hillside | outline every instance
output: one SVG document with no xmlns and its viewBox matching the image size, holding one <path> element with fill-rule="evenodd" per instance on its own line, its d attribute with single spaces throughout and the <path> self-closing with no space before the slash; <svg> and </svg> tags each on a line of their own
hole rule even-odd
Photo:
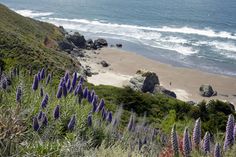
<svg viewBox="0 0 236 157">
<path fill-rule="evenodd" d="M 79 63 L 64 53 L 57 50 L 57 41 L 62 40 L 64 36 L 60 29 L 54 25 L 38 21 L 28 18 L 22 16 L 12 11 L 6 7 L 0 4 L 0 58 L 0 64 L 2 68 L 9 69 L 15 67 L 15 66 L 26 67 L 32 66 L 33 70 L 43 66 L 47 65 L 49 69 L 59 71 L 61 72 L 67 69 L 73 70 L 78 69 Z"/>
</svg>

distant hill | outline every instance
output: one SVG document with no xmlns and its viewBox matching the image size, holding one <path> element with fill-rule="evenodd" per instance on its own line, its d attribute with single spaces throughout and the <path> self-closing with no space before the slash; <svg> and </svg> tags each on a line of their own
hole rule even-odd
<svg viewBox="0 0 236 157">
<path fill-rule="evenodd" d="M 73 70 L 78 70 L 79 66 L 79 62 L 73 59 L 69 56 L 64 53 L 59 51 L 57 42 L 64 38 L 63 32 L 57 27 L 51 24 L 24 17 L 16 13 L 0 3 L 0 67 L 7 70 L 16 66 L 25 67 L 30 67 L 30 66 L 34 69 L 40 69 L 38 68 L 46 65 L 51 70 L 61 73 L 68 69 Z"/>
</svg>

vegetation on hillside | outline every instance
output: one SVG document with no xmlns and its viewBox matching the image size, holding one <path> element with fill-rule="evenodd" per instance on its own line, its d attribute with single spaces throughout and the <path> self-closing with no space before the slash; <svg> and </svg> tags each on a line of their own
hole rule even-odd
<svg viewBox="0 0 236 157">
<path fill-rule="evenodd" d="M 20 67 L 36 69 L 43 66 L 47 65 L 49 69 L 55 71 L 56 74 L 63 73 L 65 69 L 78 70 L 79 68 L 79 62 L 70 57 L 64 53 L 57 50 L 57 41 L 62 40 L 64 36 L 58 27 L 51 24 L 38 21 L 28 18 L 22 16 L 12 11 L 6 7 L 0 4 L 0 65 L 1 69 L 4 69 L 8 70 L 14 67 Z"/>
<path fill-rule="evenodd" d="M 62 77 L 60 82 L 54 79 L 50 73 L 46 77 L 45 69 L 41 70 L 32 77 L 26 72 L 18 72 L 14 69 L 11 73 L 10 85 L 6 80 L 6 72 L 1 76 L 0 90 L 0 151 L 2 156 L 13 156 L 11 155 L 26 156 L 90 156 L 173 156 L 174 152 L 172 141 L 173 142 L 173 131 L 172 126 L 176 125 L 175 134 L 178 135 L 178 151 L 180 156 L 185 153 L 183 141 L 186 140 L 183 134 L 185 127 L 188 127 L 189 139 L 194 131 L 194 121 L 200 117 L 201 121 L 201 132 L 200 139 L 203 139 L 204 133 L 211 138 L 210 142 L 211 146 L 217 142 L 223 143 L 225 127 L 227 122 L 228 114 L 233 118 L 234 113 L 228 104 L 217 101 L 212 101 L 208 103 L 203 102 L 195 106 L 191 106 L 183 102 L 160 95 L 147 94 L 133 91 L 127 88 L 119 88 L 108 86 L 94 86 L 85 82 L 82 77 L 77 76 L 75 73 L 71 76 L 67 73 Z M 195 156 L 204 156 L 204 148 L 195 149 L 193 145 L 189 151 Z M 213 146 L 207 154 L 213 154 Z M 231 154 L 234 149 L 230 149 L 226 154 Z M 223 150 L 221 144 L 219 149 Z"/>
</svg>

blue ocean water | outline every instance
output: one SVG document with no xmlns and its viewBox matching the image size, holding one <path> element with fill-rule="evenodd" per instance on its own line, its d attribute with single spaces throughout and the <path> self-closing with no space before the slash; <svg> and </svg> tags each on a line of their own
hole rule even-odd
<svg viewBox="0 0 236 157">
<path fill-rule="evenodd" d="M 110 43 L 123 43 L 124 49 L 129 50 L 150 58 L 175 65 L 199 69 L 215 73 L 227 75 L 236 76 L 236 0 L 144 0 L 75 0 L 0 0 L 1 2 L 22 15 L 49 22 L 58 25 L 62 25 L 66 29 L 79 31 L 89 38 L 106 37 Z"/>
</svg>

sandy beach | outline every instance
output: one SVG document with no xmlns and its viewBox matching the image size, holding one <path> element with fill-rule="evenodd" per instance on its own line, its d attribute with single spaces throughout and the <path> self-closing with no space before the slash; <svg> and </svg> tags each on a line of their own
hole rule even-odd
<svg viewBox="0 0 236 157">
<path fill-rule="evenodd" d="M 131 77 L 135 74 L 137 70 L 141 69 L 155 72 L 158 76 L 161 84 L 166 88 L 175 92 L 178 99 L 185 101 L 193 101 L 198 102 L 204 99 L 208 100 L 215 99 L 226 100 L 235 104 L 236 104 L 236 78 L 203 72 L 198 70 L 179 67 L 173 67 L 173 66 L 149 59 L 142 56 L 138 55 L 133 52 L 126 52 L 121 49 L 113 48 L 102 48 L 101 50 L 97 50 L 95 54 L 94 51 L 87 51 L 87 57 L 81 60 L 82 65 L 86 66 L 87 65 L 91 67 L 91 71 L 99 74 L 92 75 L 92 77 L 88 77 L 88 81 L 96 85 L 103 84 L 107 85 L 111 85 L 119 87 L 126 85 Z M 203 84 L 208 84 L 212 85 L 213 89 L 217 91 L 219 95 L 209 98 L 203 97 L 199 95 L 199 87 Z M 103 67 L 99 64 L 103 59 L 111 65 L 108 67 Z"/>
</svg>

